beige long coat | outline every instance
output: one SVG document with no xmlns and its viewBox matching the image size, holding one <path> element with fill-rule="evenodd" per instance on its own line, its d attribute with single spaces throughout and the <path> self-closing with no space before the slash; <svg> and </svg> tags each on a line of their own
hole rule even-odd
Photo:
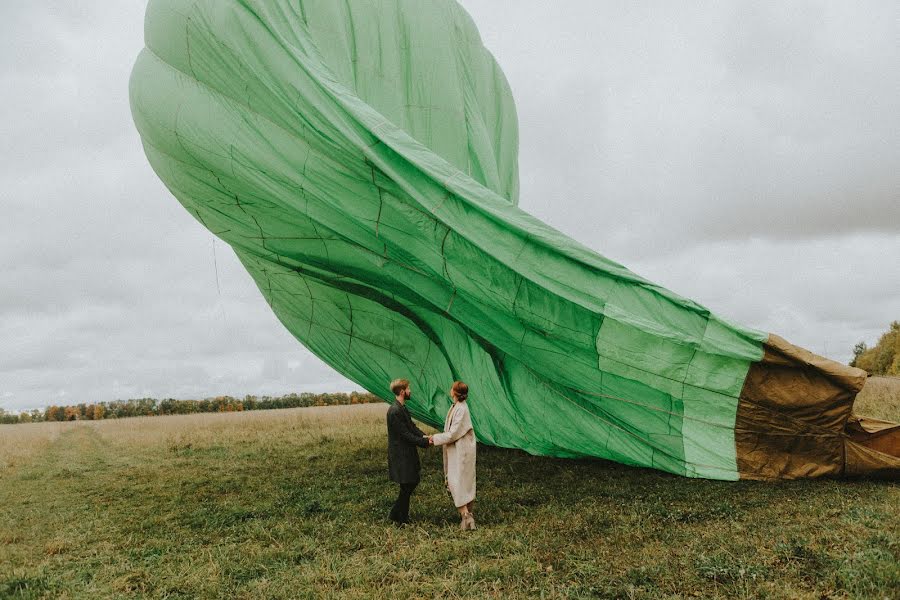
<svg viewBox="0 0 900 600">
<path fill-rule="evenodd" d="M 476 489 L 476 441 L 467 402 L 455 402 L 451 407 L 445 422 L 444 432 L 433 436 L 434 445 L 443 447 L 443 458 L 445 478 L 453 499 L 455 506 L 462 507 L 475 499 Z"/>
</svg>

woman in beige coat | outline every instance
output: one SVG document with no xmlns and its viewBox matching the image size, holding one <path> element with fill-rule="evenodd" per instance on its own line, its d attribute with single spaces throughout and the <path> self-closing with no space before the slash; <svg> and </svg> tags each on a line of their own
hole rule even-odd
<svg viewBox="0 0 900 600">
<path fill-rule="evenodd" d="M 453 403 L 446 418 L 444 432 L 431 436 L 431 442 L 436 446 L 443 446 L 443 462 L 446 483 L 461 517 L 460 529 L 475 529 L 475 522 L 472 512 L 476 489 L 476 441 L 467 403 L 468 387 L 465 383 L 458 381 L 453 384 L 450 393 Z"/>
</svg>

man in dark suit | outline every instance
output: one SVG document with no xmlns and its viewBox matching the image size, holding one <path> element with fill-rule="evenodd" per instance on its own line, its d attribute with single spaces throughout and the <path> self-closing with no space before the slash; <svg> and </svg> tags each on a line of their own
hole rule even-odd
<svg viewBox="0 0 900 600">
<path fill-rule="evenodd" d="M 410 382 L 405 379 L 397 379 L 392 382 L 390 387 L 395 396 L 396 402 L 388 409 L 387 416 L 388 444 L 388 466 L 390 479 L 400 485 L 400 491 L 388 517 L 397 525 L 403 525 L 409 522 L 409 500 L 420 479 L 420 464 L 417 447 L 429 447 L 430 439 L 413 422 L 409 412 L 405 405 L 411 394 Z"/>
</svg>

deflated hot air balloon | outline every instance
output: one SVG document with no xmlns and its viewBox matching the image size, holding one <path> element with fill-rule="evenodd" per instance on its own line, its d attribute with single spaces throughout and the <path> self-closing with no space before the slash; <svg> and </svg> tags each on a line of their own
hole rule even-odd
<svg viewBox="0 0 900 600">
<path fill-rule="evenodd" d="M 480 442 L 558 457 L 596 457 L 688 476 L 727 480 L 900 474 L 900 426 L 850 418 L 853 402 L 866 373 L 814 355 L 778 337 L 735 325 L 584 247 L 518 208 L 517 119 L 509 85 L 467 13 L 453 0 L 152 0 L 146 12 L 146 47 L 137 60 L 130 83 L 132 111 L 152 167 L 187 210 L 233 248 L 279 319 L 298 340 L 342 374 L 384 398 L 394 377 L 409 377 L 418 392 L 408 405 L 416 418 L 440 428 L 449 402 L 445 391 L 454 379 L 464 379 L 472 388 L 471 414 Z"/>
</svg>

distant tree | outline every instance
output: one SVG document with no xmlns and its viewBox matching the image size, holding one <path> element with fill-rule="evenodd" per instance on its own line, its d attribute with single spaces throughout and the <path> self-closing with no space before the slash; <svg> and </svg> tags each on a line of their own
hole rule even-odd
<svg viewBox="0 0 900 600">
<path fill-rule="evenodd" d="M 0 424 L 14 424 L 19 422 L 19 416 L 9 413 L 4 409 L 0 407 Z"/>
<path fill-rule="evenodd" d="M 867 371 L 872 375 L 891 375 L 900 376 L 900 321 L 895 321 L 890 324 L 889 330 L 881 335 L 877 344 L 873 348 L 868 348 L 865 343 L 861 342 L 854 347 L 854 358 L 851 365 Z"/>
<path fill-rule="evenodd" d="M 867 344 L 863 341 L 857 343 L 854 347 L 853 352 L 853 359 L 849 362 L 850 366 L 856 367 L 859 359 L 868 349 Z"/>
<path fill-rule="evenodd" d="M 64 407 L 54 406 L 56 405 L 52 405 L 45 410 L 45 421 L 65 421 L 65 411 Z"/>
<path fill-rule="evenodd" d="M 259 410 L 382 402 L 381 399 L 369 393 L 351 393 L 317 394 L 305 392 L 300 394 L 294 393 L 279 397 L 264 396 L 260 397 L 247 395 L 242 401 L 230 396 L 221 396 L 199 400 L 179 400 L 168 398 L 159 401 L 152 398 L 145 398 L 66 406 L 53 405 L 43 410 L 33 410 L 29 413 L 13 414 L 0 410 L 0 423 L 17 423 L 51 421 L 115 419 L 139 416 L 151 416 L 216 412 L 238 412 L 250 410 Z"/>
</svg>

